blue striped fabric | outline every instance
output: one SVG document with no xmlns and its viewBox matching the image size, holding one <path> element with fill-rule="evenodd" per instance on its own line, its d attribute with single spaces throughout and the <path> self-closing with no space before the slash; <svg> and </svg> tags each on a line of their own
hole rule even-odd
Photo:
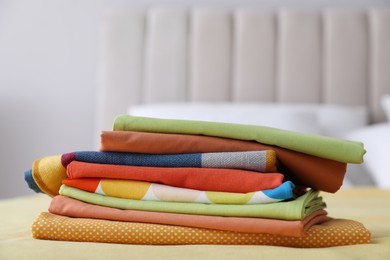
<svg viewBox="0 0 390 260">
<path fill-rule="evenodd" d="M 83 151 L 85 152 L 75 152 L 75 160 L 85 162 L 106 164 L 127 165 L 138 166 L 161 167 L 188 167 L 201 168 L 202 166 L 200 153 L 192 154 L 172 154 L 167 155 L 163 154 L 159 155 L 155 155 L 132 153 L 110 152 Z"/>
<path fill-rule="evenodd" d="M 266 168 L 267 151 L 247 152 L 210 153 L 205 157 L 205 153 L 179 154 L 146 154 L 134 153 L 112 152 L 82 151 L 74 153 L 74 160 L 79 161 L 93 163 L 122 165 L 135 166 L 160 167 L 170 167 L 207 168 L 230 168 L 264 172 Z M 257 157 L 252 157 L 255 152 Z M 248 163 L 248 158 L 253 158 L 251 159 Z"/>
</svg>

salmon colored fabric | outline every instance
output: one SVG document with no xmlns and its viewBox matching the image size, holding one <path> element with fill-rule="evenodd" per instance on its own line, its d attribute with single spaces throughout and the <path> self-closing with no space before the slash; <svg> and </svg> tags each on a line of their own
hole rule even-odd
<svg viewBox="0 0 390 260">
<path fill-rule="evenodd" d="M 293 237 L 260 233 L 247 233 L 206 229 L 169 225 L 151 224 L 131 222 L 113 221 L 97 219 L 81 218 L 71 218 L 43 212 L 38 217 L 32 224 L 32 236 L 37 239 L 90 242 L 118 243 L 125 244 L 162 245 L 218 244 L 225 245 L 268 245 L 292 247 L 305 248 L 316 248 L 371 243 L 371 234 L 361 223 L 351 220 L 333 219 L 318 225 L 312 226 L 303 237 Z"/>
<path fill-rule="evenodd" d="M 228 217 L 182 214 L 159 212 L 154 212 L 130 210 L 121 210 L 113 208 L 95 205 L 87 203 L 64 196 L 59 195 L 53 198 L 49 210 L 53 214 L 77 218 L 86 218 L 101 219 L 130 222 L 151 223 L 203 228 L 219 230 L 254 233 L 264 233 L 287 236 L 298 237 L 302 237 L 310 227 L 316 224 L 322 223 L 330 219 L 325 210 L 317 210 L 303 220 L 288 221 L 284 220 L 259 218 L 254 218 Z"/>
<path fill-rule="evenodd" d="M 101 151 L 108 151 L 151 153 L 159 154 L 162 153 L 186 153 L 209 152 L 246 151 L 265 150 L 275 150 L 278 161 L 283 165 L 282 173 L 288 175 L 295 184 L 311 187 L 315 189 L 335 193 L 341 186 L 344 179 L 347 164 L 302 153 L 278 147 L 254 142 L 216 137 L 194 135 L 174 134 L 153 133 L 124 131 L 103 131 L 101 134 Z"/>
<path fill-rule="evenodd" d="M 266 174 L 250 171 L 231 169 L 195 168 L 173 168 L 153 167 L 131 166 L 87 163 L 76 161 L 72 161 L 67 167 L 67 174 L 70 179 L 79 178 L 90 178 L 127 179 L 160 183 L 172 186 L 207 191 L 235 192 L 240 193 L 244 193 L 276 188 L 282 184 L 284 176 L 279 173 L 266 173 Z"/>
</svg>

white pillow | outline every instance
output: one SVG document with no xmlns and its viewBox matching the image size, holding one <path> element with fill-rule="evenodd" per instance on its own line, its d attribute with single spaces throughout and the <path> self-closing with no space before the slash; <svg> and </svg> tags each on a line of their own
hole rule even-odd
<svg viewBox="0 0 390 260">
<path fill-rule="evenodd" d="M 365 127 L 348 133 L 344 136 L 347 139 L 363 142 L 367 152 L 364 157 L 364 161 L 363 165 L 368 172 L 374 180 L 377 186 L 385 188 L 390 188 L 390 174 L 388 173 L 388 169 L 390 157 L 390 123 L 383 123 Z"/>
<path fill-rule="evenodd" d="M 390 122 L 390 94 L 386 94 L 388 95 L 383 95 L 381 99 L 381 103 L 383 110 L 384 110 L 388 121 Z"/>
<path fill-rule="evenodd" d="M 277 105 L 270 103 L 228 103 L 224 102 L 222 103 L 168 103 L 141 105 L 130 107 L 128 111 L 130 115 L 162 118 L 195 120 L 221 122 L 258 125 L 273 127 L 286 130 L 314 134 L 322 134 L 319 127 L 316 113 L 308 106 Z"/>
<path fill-rule="evenodd" d="M 336 137 L 341 137 L 344 133 L 367 125 L 367 109 L 363 107 L 340 106 L 317 104 L 289 103 L 240 103 L 218 102 L 212 103 L 208 102 L 197 102 L 195 103 L 168 103 L 146 104 L 133 106 L 128 109 L 128 113 L 132 115 L 139 116 L 178 119 L 201 120 L 206 121 L 225 122 L 247 124 L 262 125 L 299 132 L 324 135 Z"/>
<path fill-rule="evenodd" d="M 356 129 L 366 126 L 369 122 L 368 117 L 368 111 L 367 107 L 363 106 L 353 106 L 331 105 L 319 105 L 318 117 L 319 125 L 321 129 L 323 135 L 337 137 L 343 137 L 344 134 Z"/>
</svg>

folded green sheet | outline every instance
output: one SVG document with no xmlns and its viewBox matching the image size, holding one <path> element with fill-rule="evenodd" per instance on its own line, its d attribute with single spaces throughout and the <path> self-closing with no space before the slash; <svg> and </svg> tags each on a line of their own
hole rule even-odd
<svg viewBox="0 0 390 260">
<path fill-rule="evenodd" d="M 294 200 L 269 204 L 255 205 L 225 205 L 211 204 L 193 203 L 145 201 L 117 198 L 84 191 L 64 185 L 62 185 L 59 193 L 64 196 L 97 205 L 121 209 L 176 213 L 203 215 L 242 217 L 253 217 L 270 218 L 288 220 L 301 220 L 312 213 L 317 210 L 323 209 L 327 206 L 319 195 L 318 191 L 311 190 Z"/>
<path fill-rule="evenodd" d="M 362 163 L 365 150 L 362 143 L 316 135 L 295 132 L 263 126 L 249 125 L 202 121 L 163 119 L 140 117 L 125 115 L 120 115 L 115 118 L 113 131 L 135 131 L 165 133 L 201 135 L 229 138 L 250 141 L 254 141 L 265 144 L 277 146 L 296 151 L 324 158 L 346 163 Z"/>
</svg>

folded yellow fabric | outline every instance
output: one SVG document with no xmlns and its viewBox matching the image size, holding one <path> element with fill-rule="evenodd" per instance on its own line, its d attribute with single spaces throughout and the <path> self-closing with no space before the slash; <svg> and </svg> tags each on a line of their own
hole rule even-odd
<svg viewBox="0 0 390 260">
<path fill-rule="evenodd" d="M 166 225 L 138 223 L 81 218 L 71 218 L 44 212 L 32 223 L 32 234 L 34 238 L 38 239 L 72 241 L 132 244 L 157 245 L 173 245 L 206 244 L 255 245 L 268 245 L 307 248 L 316 248 L 370 243 L 370 233 L 361 223 L 350 220 L 334 219 L 321 224 L 312 226 L 303 237 L 294 237 L 266 234 L 245 233 Z"/>
<path fill-rule="evenodd" d="M 61 181 L 67 177 L 66 170 L 66 166 L 63 165 L 62 160 L 62 155 L 56 155 L 54 156 L 48 156 L 38 159 L 33 162 L 32 171 L 32 177 L 39 189 L 43 192 L 51 196 L 59 195 L 57 194 L 62 184 Z"/>
<path fill-rule="evenodd" d="M 134 131 L 164 133 L 202 135 L 228 138 L 241 140 L 254 141 L 265 144 L 273 145 L 300 152 L 324 158 L 347 163 L 362 163 L 365 150 L 362 143 L 321 136 L 307 134 L 289 131 L 263 126 L 213 122 L 185 120 L 163 119 L 131 116 L 127 115 L 120 115 L 115 119 L 113 129 L 116 131 Z"/>
</svg>

